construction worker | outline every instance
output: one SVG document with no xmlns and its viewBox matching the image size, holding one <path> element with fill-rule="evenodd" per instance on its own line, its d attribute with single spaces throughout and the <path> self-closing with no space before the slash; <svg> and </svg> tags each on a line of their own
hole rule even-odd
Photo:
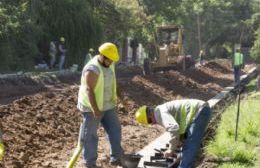
<svg viewBox="0 0 260 168">
<path fill-rule="evenodd" d="M 234 55 L 233 61 L 234 73 L 234 78 L 235 84 L 238 84 L 240 82 L 241 68 L 242 68 L 244 64 L 244 60 L 243 55 L 240 50 L 239 48 L 237 49 L 236 50 L 236 51 Z"/>
<path fill-rule="evenodd" d="M 88 53 L 86 55 L 84 63 L 87 64 L 87 62 L 93 58 L 94 54 L 94 49 L 92 48 L 90 48 Z"/>
<path fill-rule="evenodd" d="M 58 49 L 60 54 L 58 55 L 60 56 L 59 61 L 59 70 L 62 70 L 63 69 L 64 61 L 65 63 L 65 58 L 67 50 L 65 48 L 65 38 L 63 37 L 60 38 L 60 44 L 59 42 Z"/>
<path fill-rule="evenodd" d="M 196 155 L 199 151 L 202 139 L 207 126 L 210 120 L 211 114 L 211 110 L 207 102 L 201 100 L 193 99 L 185 99 L 183 100 L 176 100 L 167 102 L 163 104 L 159 105 L 154 108 L 145 106 L 140 107 L 137 111 L 135 115 L 137 122 L 147 125 L 148 124 L 158 124 L 166 128 L 166 131 L 170 132 L 171 138 L 169 142 L 169 147 L 164 153 L 165 158 L 176 156 L 175 150 L 176 150 L 178 146 L 182 146 L 179 168 L 189 168 L 193 166 L 195 159 Z"/>
<path fill-rule="evenodd" d="M 200 49 L 199 58 L 200 65 L 203 65 L 204 61 L 205 53 L 202 49 L 201 51 Z"/>
<path fill-rule="evenodd" d="M 96 167 L 98 139 L 97 131 L 100 121 L 108 136 L 108 138 L 110 145 L 110 165 L 120 165 L 120 156 L 122 156 L 121 139 L 121 125 L 117 116 L 116 109 L 115 109 L 117 97 L 116 91 L 117 87 L 116 85 L 115 66 L 115 62 L 119 61 L 119 56 L 117 47 L 112 43 L 106 42 L 100 46 L 98 50 L 99 54 L 92 58 L 84 67 L 82 72 L 81 81 L 81 85 L 79 91 L 78 99 L 78 103 L 77 108 L 82 112 L 83 116 L 83 156 L 85 163 L 87 167 Z"/>
<path fill-rule="evenodd" d="M 0 130 L 0 161 L 3 159 L 4 155 L 4 147 L 2 139 L 2 134 Z"/>
<path fill-rule="evenodd" d="M 55 41 L 54 40 L 50 42 L 49 51 L 49 55 L 51 59 L 50 62 L 50 69 L 53 69 L 54 67 L 55 61 L 56 63 L 56 57 L 57 51 Z"/>
</svg>

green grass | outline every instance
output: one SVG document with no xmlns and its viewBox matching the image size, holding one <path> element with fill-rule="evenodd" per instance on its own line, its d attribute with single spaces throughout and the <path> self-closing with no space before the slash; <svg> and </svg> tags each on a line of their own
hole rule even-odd
<svg viewBox="0 0 260 168">
<path fill-rule="evenodd" d="M 235 128 L 237 109 L 237 103 L 232 104 L 231 106 L 227 108 L 223 114 L 220 122 L 218 127 L 216 131 L 216 135 L 214 140 L 210 141 L 206 147 L 206 151 L 207 155 L 213 156 L 219 158 L 219 163 L 217 167 L 224 168 L 260 167 L 259 158 L 260 160 L 260 153 L 259 149 L 260 143 L 260 91 L 255 91 L 255 86 L 256 80 L 252 80 L 247 86 L 248 96 L 241 96 L 244 97 L 241 101 L 240 108 L 240 114 L 238 130 L 238 139 L 239 140 L 235 141 Z M 228 158 L 224 162 L 222 158 Z"/>
</svg>

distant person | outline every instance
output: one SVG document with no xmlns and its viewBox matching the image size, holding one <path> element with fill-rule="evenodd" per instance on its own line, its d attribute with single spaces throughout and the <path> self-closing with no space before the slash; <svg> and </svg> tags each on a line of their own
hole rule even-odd
<svg viewBox="0 0 260 168">
<path fill-rule="evenodd" d="M 240 50 L 241 49 L 236 49 L 233 59 L 234 75 L 234 80 L 235 84 L 239 84 L 240 82 L 241 68 L 243 67 L 244 63 L 244 59 L 243 55 Z"/>
<path fill-rule="evenodd" d="M 176 100 L 167 102 L 163 104 L 159 105 L 154 108 L 145 106 L 140 107 L 135 114 L 136 119 L 139 123 L 147 125 L 150 124 L 158 124 L 162 126 L 169 132 L 171 137 L 169 143 L 169 148 L 163 153 L 165 158 L 173 157 L 177 155 L 175 151 L 178 147 L 182 147 L 180 157 L 178 157 L 178 161 L 180 161 L 178 168 L 190 168 L 194 166 L 195 159 L 198 152 L 207 126 L 210 120 L 211 116 L 211 110 L 208 103 L 201 100 L 193 99 L 185 99 L 181 100 Z"/>
<path fill-rule="evenodd" d="M 201 65 L 203 65 L 204 64 L 205 54 L 204 50 L 200 50 L 199 57 L 200 66 Z"/>
<path fill-rule="evenodd" d="M 82 114 L 83 118 L 83 123 L 82 125 L 84 138 L 83 142 L 83 156 L 85 163 L 87 167 L 92 168 L 96 167 L 96 161 L 98 157 L 97 148 L 98 150 L 98 139 L 97 130 L 100 123 L 101 123 L 107 133 L 110 146 L 110 165 L 118 165 L 121 163 L 120 159 L 122 155 L 123 151 L 121 147 L 121 126 L 116 112 L 117 92 L 115 69 L 115 64 L 119 59 L 118 49 L 115 44 L 107 42 L 100 46 L 98 50 L 99 54 L 92 58 L 84 67 L 82 73 L 81 79 L 81 83 L 78 96 L 78 108 Z"/>
<path fill-rule="evenodd" d="M 49 50 L 49 55 L 51 60 L 50 61 L 50 69 L 53 69 L 56 61 L 57 48 L 56 47 L 55 41 L 51 41 L 50 43 Z"/>
<path fill-rule="evenodd" d="M 67 51 L 65 47 L 65 38 L 63 37 L 61 37 L 60 40 L 58 47 L 59 53 L 60 53 L 59 64 L 59 70 L 62 70 L 64 65 L 66 54 Z"/>
<path fill-rule="evenodd" d="M 4 146 L 2 138 L 2 133 L 0 130 L 0 161 L 3 160 L 4 154 Z"/>
<path fill-rule="evenodd" d="M 88 63 L 87 62 L 93 58 L 94 54 L 94 49 L 92 48 L 91 47 L 85 57 L 84 65 Z"/>
</svg>

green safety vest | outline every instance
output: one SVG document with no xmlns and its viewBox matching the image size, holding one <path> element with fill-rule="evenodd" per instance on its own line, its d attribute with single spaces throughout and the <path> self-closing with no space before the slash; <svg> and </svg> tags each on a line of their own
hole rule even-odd
<svg viewBox="0 0 260 168">
<path fill-rule="evenodd" d="M 98 78 L 94 91 L 95 96 L 97 105 L 99 110 L 102 111 L 103 111 L 104 98 L 104 74 L 102 69 L 102 65 L 99 64 L 98 60 L 98 56 L 95 56 L 94 58 L 89 61 L 86 65 L 86 66 L 90 65 L 94 65 L 98 67 L 100 73 L 98 77 Z M 85 76 L 84 77 L 82 73 L 81 80 L 81 84 L 79 92 L 78 101 L 86 107 L 93 109 L 92 108 L 92 107 L 89 100 L 86 89 L 87 88 Z M 109 68 L 112 70 L 113 74 L 113 85 L 112 100 L 110 100 L 114 103 L 116 103 L 117 98 L 116 89 L 115 67 L 114 64 L 115 63 L 112 63 Z"/>
<path fill-rule="evenodd" d="M 243 54 L 238 52 L 236 52 L 234 56 L 234 65 L 242 65 L 243 63 Z"/>
<path fill-rule="evenodd" d="M 184 103 L 181 105 L 179 113 L 180 117 L 179 115 L 179 133 L 180 135 L 185 133 L 185 132 L 187 128 L 191 123 L 192 122 L 194 117 L 198 110 L 198 104 L 194 102 L 193 104 L 191 101 L 189 113 L 188 112 L 186 104 Z"/>
</svg>

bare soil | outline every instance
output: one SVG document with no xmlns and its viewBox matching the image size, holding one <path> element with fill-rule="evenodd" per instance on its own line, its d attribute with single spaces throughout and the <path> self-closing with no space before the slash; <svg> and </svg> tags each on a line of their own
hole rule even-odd
<svg viewBox="0 0 260 168">
<path fill-rule="evenodd" d="M 76 145 L 78 136 L 79 126 L 82 120 L 81 114 L 76 107 L 77 101 L 78 85 L 72 85 L 62 84 L 57 86 L 48 88 L 42 92 L 33 95 L 25 96 L 8 104 L 0 106 L 0 128 L 3 132 L 3 138 L 6 149 L 6 154 L 4 160 L 0 165 L 0 167 L 7 168 L 19 168 L 23 167 L 30 168 L 46 167 L 51 168 L 58 168 L 65 167 L 71 156 Z M 233 74 L 230 62 L 226 60 L 219 60 L 210 62 L 205 65 L 184 72 L 178 71 L 170 71 L 162 73 L 157 73 L 149 76 L 135 75 L 132 77 L 121 77 L 117 80 L 122 91 L 122 95 L 118 104 L 118 115 L 121 122 L 123 135 L 122 145 L 126 153 L 133 153 L 138 151 L 162 133 L 164 129 L 158 126 L 154 126 L 144 127 L 136 123 L 134 119 L 134 112 L 140 106 L 145 104 L 153 106 L 170 100 L 184 98 L 198 98 L 204 100 L 208 100 L 233 82 Z M 108 164 L 109 156 L 109 148 L 103 128 L 100 128 L 98 132 L 99 136 L 99 146 L 98 153 L 99 155 L 98 164 L 105 168 L 110 167 Z M 6 94 L 11 93 L 13 86 L 7 87 L 0 88 L 1 92 Z M 82 158 L 81 157 L 75 168 L 82 168 L 84 167 Z M 19 94 L 24 95 L 29 91 L 25 89 Z M 15 86 L 19 89 L 19 84 Z M 249 67 L 244 70 L 247 71 Z"/>
</svg>

